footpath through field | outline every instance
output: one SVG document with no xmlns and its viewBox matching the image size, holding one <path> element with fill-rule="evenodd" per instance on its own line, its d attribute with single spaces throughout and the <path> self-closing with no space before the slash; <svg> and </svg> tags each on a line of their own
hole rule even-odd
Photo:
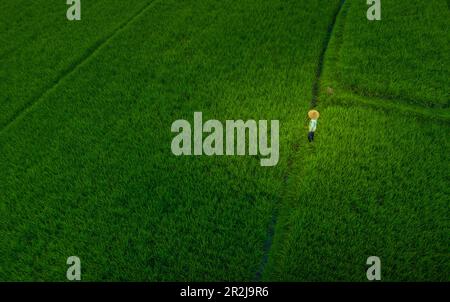
<svg viewBox="0 0 450 302">
<path fill-rule="evenodd" d="M 450 258 L 447 253 L 446 234 L 450 224 L 446 216 L 450 192 L 446 178 L 449 160 L 447 155 L 450 151 L 448 109 L 427 105 L 430 96 L 424 94 L 448 75 L 448 65 L 441 62 L 447 47 L 436 49 L 435 45 L 444 44 L 448 36 L 439 34 L 444 27 L 438 25 L 448 22 L 445 0 L 430 6 L 419 1 L 384 3 L 383 8 L 384 22 L 372 23 L 364 19 L 365 3 L 347 1 L 340 12 L 325 55 L 324 68 L 320 83 L 318 108 L 321 114 L 315 146 L 300 148 L 292 166 L 288 184 L 279 215 L 273 244 L 262 280 L 305 281 L 366 281 L 366 258 L 374 254 L 382 260 L 382 279 L 386 281 L 420 281 L 433 280 L 448 281 Z M 422 75 L 434 75 L 424 78 L 419 89 L 411 93 L 422 106 L 404 100 L 409 97 L 391 97 L 403 88 L 385 85 L 368 87 L 364 77 L 375 77 L 378 69 L 385 69 L 383 83 L 402 83 L 407 87 L 412 84 L 399 77 L 404 69 L 406 79 L 412 75 L 406 71 L 415 65 Z M 360 96 L 342 82 L 342 77 L 359 79 L 361 86 L 352 87 Z M 398 56 L 392 65 L 387 65 L 384 59 L 366 62 L 377 57 L 377 53 L 387 57 Z M 398 52 L 390 52 L 390 48 L 403 49 L 405 45 L 420 45 L 408 48 L 409 55 L 405 56 Z M 434 95 L 444 95 L 448 85 L 437 85 Z M 392 96 L 385 99 L 373 96 L 374 91 Z M 391 33 L 401 30 L 401 39 Z M 427 58 L 419 63 L 411 62 L 421 57 Z M 438 74 L 431 72 L 437 68 L 442 71 Z M 342 75 L 344 69 L 354 69 Z M 427 39 L 435 42 L 423 44 Z M 427 34 L 417 34 L 425 30 Z"/>
</svg>

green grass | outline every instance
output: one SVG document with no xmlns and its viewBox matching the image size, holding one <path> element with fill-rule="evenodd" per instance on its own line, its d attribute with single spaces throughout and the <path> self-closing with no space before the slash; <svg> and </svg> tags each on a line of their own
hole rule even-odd
<svg viewBox="0 0 450 302">
<path fill-rule="evenodd" d="M 1 136 L 1 186 L 2 197 L 0 253 L 1 257 L 0 278 L 10 280 L 64 280 L 67 255 L 77 255 L 82 259 L 84 280 L 252 280 L 260 267 L 267 230 L 282 185 L 289 144 L 294 141 L 296 125 L 302 121 L 311 96 L 311 88 L 325 31 L 337 4 L 324 7 L 317 2 L 256 1 L 158 1 L 50 91 L 27 113 L 14 122 Z M 170 152 L 170 124 L 178 118 L 191 119 L 195 110 L 203 111 L 205 119 L 280 119 L 283 131 L 281 152 L 286 156 L 275 169 L 260 168 L 258 157 L 213 158 L 175 157 Z M 312 21 L 316 26 L 304 32 Z"/>
<path fill-rule="evenodd" d="M 66 18 L 66 11 L 68 7 L 65 1 L 4 1 L 0 10 L 0 83 L 0 104 L 1 108 L 0 121 L 1 129 L 34 102 L 40 98 L 43 94 L 89 55 L 122 24 L 144 7 L 149 1 L 142 0 L 118 1 L 111 2 L 104 0 L 82 2 L 82 22 L 68 22 Z"/>
<path fill-rule="evenodd" d="M 366 260 L 371 254 L 380 257 L 382 264 L 382 280 L 387 281 L 447 281 L 450 267 L 450 257 L 448 253 L 450 224 L 448 220 L 448 197 L 450 193 L 448 185 L 448 176 L 450 144 L 448 138 L 449 124 L 430 121 L 411 115 L 392 111 L 359 106 L 354 104 L 321 106 L 320 129 L 317 134 L 317 140 L 313 146 L 303 146 L 302 153 L 295 162 L 278 223 L 275 240 L 265 280 L 301 281 L 365 281 Z"/>
<path fill-rule="evenodd" d="M 255 0 L 173 0 L 135 1 L 125 4 L 98 1 L 84 6 L 80 23 L 65 22 L 65 6 L 36 1 L 27 9 L 27 1 L 6 1 L 0 5 L 7 22 L 0 21 L 0 50 L 0 99 L 0 280 L 65 280 L 67 256 L 78 255 L 82 261 L 82 280 L 185 281 L 247 281 L 258 279 L 305 281 L 365 280 L 367 256 L 375 255 L 381 257 L 383 280 L 407 280 L 448 281 L 448 214 L 449 122 L 445 103 L 446 83 L 443 74 L 427 76 L 414 96 L 404 93 L 405 87 L 417 87 L 404 60 L 384 71 L 383 81 L 372 87 L 373 72 L 381 68 L 359 58 L 364 50 L 359 42 L 389 36 L 396 30 L 381 24 L 364 24 L 366 6 L 348 1 L 338 18 L 325 61 L 318 106 L 321 113 L 316 143 L 306 143 L 305 119 L 327 30 L 340 1 Z M 178 119 L 192 120 L 194 111 L 203 111 L 203 119 L 276 119 L 280 120 L 281 162 L 274 168 L 260 167 L 259 157 L 175 157 L 170 150 L 172 122 Z M 419 60 L 421 71 L 437 67 L 446 45 L 437 53 L 415 48 L 410 56 L 425 56 L 427 61 Z M 414 44 L 424 25 L 418 25 L 403 39 L 381 41 L 378 47 L 401 47 L 405 39 Z M 398 5 L 383 1 L 383 17 L 396 26 Z M 341 79 L 341 70 L 352 66 L 352 80 Z M 424 11 L 427 21 L 440 4 Z M 273 218 L 277 218 L 273 239 L 269 232 Z M 445 44 L 444 38 L 434 33 L 432 37 Z M 329 96 L 325 90 L 329 85 L 336 90 Z M 376 51 L 367 45 L 367 54 L 374 55 Z M 354 25 L 368 30 L 356 33 Z M 389 83 L 403 83 L 393 90 Z M 46 29 L 47 39 L 38 35 Z"/>
<path fill-rule="evenodd" d="M 425 107 L 440 109 L 449 109 L 449 96 L 450 60 L 448 54 L 450 50 L 450 40 L 447 32 L 450 15 L 447 0 L 437 0 L 432 3 L 416 0 L 409 1 L 385 0 L 382 4 L 382 20 L 378 22 L 368 21 L 365 13 L 367 6 L 365 1 L 347 1 L 343 12 L 338 21 L 336 56 L 331 71 L 345 90 L 368 96 L 388 99 Z"/>
<path fill-rule="evenodd" d="M 415 2 L 383 2 L 383 17 L 386 22 L 366 22 L 363 3 L 347 1 L 339 15 L 326 53 L 319 100 L 320 119 L 316 142 L 312 146 L 305 143 L 299 147 L 304 151 L 296 155 L 280 211 L 274 241 L 264 279 L 290 281 L 365 281 L 366 258 L 371 255 L 380 256 L 382 263 L 382 280 L 387 281 L 448 281 L 450 262 L 448 253 L 450 224 L 447 220 L 449 195 L 447 171 L 450 165 L 448 158 L 449 111 L 445 108 L 438 108 L 444 103 L 437 98 L 434 106 L 424 102 L 432 96 L 429 92 L 444 96 L 447 89 L 442 74 L 426 75 L 411 95 L 402 92 L 415 84 L 410 78 L 408 61 L 414 60 L 423 71 L 440 65 L 445 48 L 435 49 L 436 55 L 429 53 L 435 45 L 427 45 L 428 49 L 420 48 L 409 48 L 412 57 L 400 57 L 403 47 L 417 42 L 420 37 L 416 31 L 425 31 L 424 22 L 437 17 L 437 24 L 443 23 L 442 14 L 431 15 L 439 6 L 427 6 L 427 10 L 413 10 Z M 399 11 L 403 8 L 416 13 L 407 17 L 419 23 L 408 29 L 410 35 L 391 40 L 391 34 L 403 27 L 404 17 Z M 379 58 L 376 53 L 397 56 L 396 62 L 388 65 L 387 58 Z M 444 36 L 434 36 L 442 43 Z M 415 98 L 415 102 L 404 102 L 410 98 Z"/>
</svg>

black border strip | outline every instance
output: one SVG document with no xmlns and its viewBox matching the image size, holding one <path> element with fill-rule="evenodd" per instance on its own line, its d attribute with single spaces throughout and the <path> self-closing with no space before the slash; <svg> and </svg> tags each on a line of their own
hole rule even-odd
<svg viewBox="0 0 450 302">
<path fill-rule="evenodd" d="M 341 297 L 345 299 L 354 298 L 360 300 L 389 297 L 399 292 L 403 298 L 412 297 L 416 298 L 420 295 L 430 297 L 443 295 L 448 292 L 449 283 L 394 283 L 376 282 L 354 283 L 317 283 L 255 282 L 232 282 L 228 283 L 220 282 L 194 282 L 190 283 L 178 282 L 153 282 L 145 283 L 125 282 L 121 283 L 113 282 L 100 283 L 82 282 L 63 282 L 57 283 L 45 282 L 27 283 L 6 282 L 0 284 L 0 290 L 3 294 L 7 293 L 16 298 L 24 295 L 36 298 L 40 295 L 46 299 L 53 298 L 60 300 L 75 299 L 97 296 L 104 298 L 108 297 L 129 299 L 133 297 L 138 297 L 143 301 L 151 301 L 156 298 L 167 299 L 206 301 L 223 301 L 238 300 L 243 301 L 264 299 L 262 300 L 275 299 L 282 301 L 288 298 L 295 301 L 308 300 L 310 296 L 316 298 L 325 297 L 337 298 Z M 205 296 L 201 297 L 185 297 L 181 296 L 182 289 L 214 289 L 213 299 L 209 299 Z M 267 296 L 258 296 L 244 297 L 245 288 L 266 288 Z M 238 289 L 234 295 L 225 296 L 227 286 L 230 294 L 233 287 Z M 242 295 L 235 295 L 238 291 Z"/>
</svg>

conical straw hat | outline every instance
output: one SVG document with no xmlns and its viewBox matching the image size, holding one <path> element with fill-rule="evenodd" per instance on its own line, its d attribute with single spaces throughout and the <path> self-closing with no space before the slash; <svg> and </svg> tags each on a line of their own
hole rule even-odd
<svg viewBox="0 0 450 302">
<path fill-rule="evenodd" d="M 318 111 L 316 110 L 310 110 L 308 113 L 309 118 L 312 119 L 318 119 L 320 115 Z"/>
</svg>

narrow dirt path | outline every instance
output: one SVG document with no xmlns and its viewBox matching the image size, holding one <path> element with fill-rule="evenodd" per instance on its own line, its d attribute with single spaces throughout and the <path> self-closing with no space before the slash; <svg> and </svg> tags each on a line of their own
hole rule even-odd
<svg viewBox="0 0 450 302">
<path fill-rule="evenodd" d="M 320 90 L 320 81 L 322 76 L 325 57 L 331 38 L 333 32 L 336 24 L 337 18 L 343 7 L 346 1 L 347 0 L 341 0 L 338 8 L 334 15 L 331 23 L 329 24 L 321 53 L 319 58 L 319 62 L 317 67 L 316 74 L 313 85 L 312 92 L 311 108 L 317 107 L 318 98 Z"/>
<path fill-rule="evenodd" d="M 313 108 L 317 106 L 320 87 L 320 82 L 322 74 L 325 57 L 337 19 L 346 1 L 347 0 L 341 0 L 327 29 L 327 32 L 324 40 L 322 49 L 320 54 L 312 89 L 312 98 L 310 103 L 310 107 Z M 269 259 L 269 255 L 273 242 L 279 211 L 279 207 L 280 206 L 275 206 L 270 223 L 269 224 L 266 240 L 264 244 L 264 251 L 260 266 L 254 277 L 254 281 L 261 281 L 265 269 Z M 291 155 L 288 159 L 287 168 L 283 176 L 283 188 L 281 196 L 278 201 L 277 205 L 281 202 L 286 193 L 290 171 L 291 172 L 294 160 Z M 293 150 L 293 154 L 299 153 L 300 145 L 297 141 L 292 146 Z"/>
</svg>

